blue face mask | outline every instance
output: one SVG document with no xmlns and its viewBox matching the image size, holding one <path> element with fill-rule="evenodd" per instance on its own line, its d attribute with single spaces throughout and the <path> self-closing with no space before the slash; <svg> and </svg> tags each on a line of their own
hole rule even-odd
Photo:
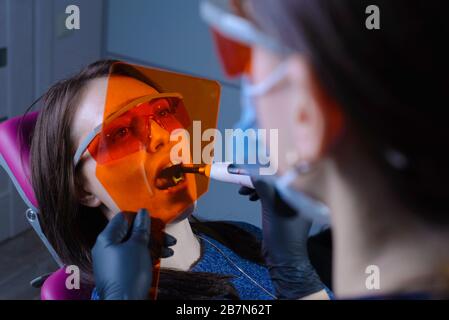
<svg viewBox="0 0 449 320">
<path fill-rule="evenodd" d="M 248 94 L 250 86 L 251 86 L 250 81 L 247 77 L 243 76 L 241 80 L 241 94 L 240 98 L 241 108 L 241 113 L 240 118 L 233 128 L 239 128 L 243 130 L 246 130 L 251 128 L 256 129 L 257 127 L 257 123 L 256 114 L 255 110 L 254 103 L 252 96 Z"/>
<path fill-rule="evenodd" d="M 250 80 L 246 77 L 242 77 L 241 82 L 241 91 L 240 102 L 241 110 L 240 119 L 234 124 L 234 129 L 240 129 L 244 131 L 251 129 L 255 130 L 258 128 L 255 108 L 254 105 L 254 100 L 250 94 L 248 94 L 248 89 L 250 86 Z M 249 150 L 248 143 L 253 143 L 256 147 L 256 155 L 260 146 L 262 142 L 256 137 L 250 136 L 247 138 L 252 140 L 247 142 L 238 139 L 234 139 L 234 152 L 233 154 L 237 157 L 237 150 L 243 150 L 243 157 L 245 164 L 248 164 L 249 154 Z"/>
</svg>

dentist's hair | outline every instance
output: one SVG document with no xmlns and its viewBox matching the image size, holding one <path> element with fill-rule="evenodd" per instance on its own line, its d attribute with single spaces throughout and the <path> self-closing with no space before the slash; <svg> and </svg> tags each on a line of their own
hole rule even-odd
<svg viewBox="0 0 449 320">
<path fill-rule="evenodd" d="M 323 88 L 341 107 L 351 130 L 363 138 L 370 155 L 383 170 L 400 199 L 422 218 L 432 223 L 449 223 L 449 128 L 446 109 L 449 101 L 449 25 L 447 21 L 449 1 L 363 0 L 249 0 L 249 15 L 262 30 L 279 40 L 283 44 L 306 57 Z M 370 5 L 377 5 L 380 11 L 380 30 L 368 30 L 366 23 L 368 16 L 365 9 Z"/>
</svg>

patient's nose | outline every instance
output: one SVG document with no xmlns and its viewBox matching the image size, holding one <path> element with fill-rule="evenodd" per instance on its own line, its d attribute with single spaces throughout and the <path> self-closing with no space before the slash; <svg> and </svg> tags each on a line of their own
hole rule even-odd
<svg viewBox="0 0 449 320">
<path fill-rule="evenodd" d="M 169 142 L 169 132 L 163 128 L 153 120 L 150 120 L 150 126 L 151 130 L 149 147 L 149 151 L 153 153 L 157 151 L 162 147 Z"/>
</svg>

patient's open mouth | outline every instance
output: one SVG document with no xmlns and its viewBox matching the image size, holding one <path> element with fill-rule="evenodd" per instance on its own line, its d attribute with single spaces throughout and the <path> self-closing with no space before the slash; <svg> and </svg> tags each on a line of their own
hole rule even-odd
<svg viewBox="0 0 449 320">
<path fill-rule="evenodd" d="M 170 165 L 164 168 L 160 171 L 156 177 L 155 182 L 155 187 L 161 190 L 166 190 L 170 188 L 174 187 L 180 184 L 185 181 L 185 175 L 182 170 L 181 164 L 175 165 Z"/>
</svg>

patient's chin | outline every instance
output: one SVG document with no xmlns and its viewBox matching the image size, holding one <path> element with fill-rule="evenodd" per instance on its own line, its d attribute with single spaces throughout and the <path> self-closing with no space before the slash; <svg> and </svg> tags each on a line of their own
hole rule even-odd
<svg viewBox="0 0 449 320">
<path fill-rule="evenodd" d="M 196 200 L 195 202 L 189 205 L 183 210 L 182 210 L 180 214 L 177 215 L 166 224 L 177 223 L 187 218 L 191 215 L 192 215 L 196 207 Z"/>
</svg>

